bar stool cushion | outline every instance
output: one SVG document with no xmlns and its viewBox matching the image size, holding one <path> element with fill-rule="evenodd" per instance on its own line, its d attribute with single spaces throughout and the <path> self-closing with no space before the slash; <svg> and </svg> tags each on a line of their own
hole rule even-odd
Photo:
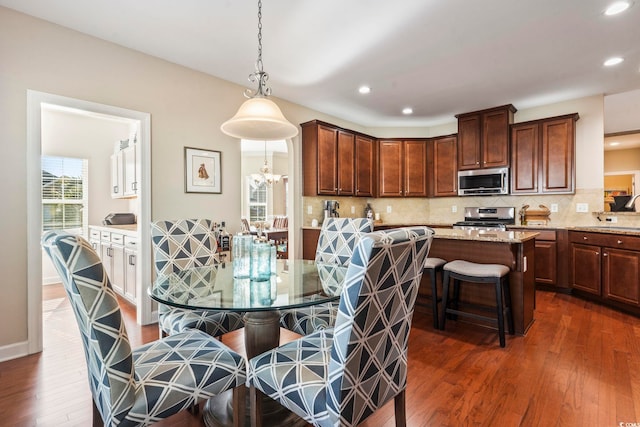
<svg viewBox="0 0 640 427">
<path fill-rule="evenodd" d="M 495 278 L 504 276 L 508 274 L 510 270 L 507 266 L 496 264 L 481 264 L 460 260 L 455 260 L 444 265 L 444 270 L 458 274 L 467 276 L 482 277 L 491 277 Z"/>
<path fill-rule="evenodd" d="M 431 257 L 426 259 L 424 266 L 425 269 L 437 269 L 441 267 L 447 263 L 445 259 Z"/>
</svg>

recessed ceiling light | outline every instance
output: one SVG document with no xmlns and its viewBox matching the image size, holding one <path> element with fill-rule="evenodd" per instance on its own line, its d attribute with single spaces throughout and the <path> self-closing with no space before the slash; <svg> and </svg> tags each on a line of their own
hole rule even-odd
<svg viewBox="0 0 640 427">
<path fill-rule="evenodd" d="M 371 92 L 371 88 L 368 86 L 364 85 L 360 87 L 359 88 L 358 90 L 360 94 L 369 94 Z"/>
<path fill-rule="evenodd" d="M 409 107 L 405 107 L 407 108 L 403 108 L 402 113 L 405 115 L 409 115 L 413 113 L 413 109 Z"/>
<path fill-rule="evenodd" d="M 620 145 L 620 142 L 610 142 L 609 145 L 612 146 L 616 146 Z"/>
<path fill-rule="evenodd" d="M 610 16 L 618 14 L 626 10 L 630 7 L 630 2 L 626 1 L 617 1 L 609 5 L 605 11 L 605 15 Z"/>
<path fill-rule="evenodd" d="M 613 66 L 619 64 L 624 61 L 624 59 L 620 57 L 613 57 L 606 60 L 603 65 L 606 66 Z"/>
</svg>

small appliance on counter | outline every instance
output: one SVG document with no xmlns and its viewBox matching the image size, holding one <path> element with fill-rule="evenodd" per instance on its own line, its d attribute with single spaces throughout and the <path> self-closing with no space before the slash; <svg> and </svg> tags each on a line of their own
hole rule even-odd
<svg viewBox="0 0 640 427">
<path fill-rule="evenodd" d="M 339 208 L 339 204 L 338 201 L 334 200 L 325 200 L 323 203 L 323 210 L 324 214 L 323 218 L 326 219 L 328 218 L 339 217 L 339 214 L 337 210 Z"/>
<path fill-rule="evenodd" d="M 103 225 L 123 225 L 136 224 L 136 218 L 135 214 L 131 213 L 109 213 L 103 220 Z"/>
</svg>

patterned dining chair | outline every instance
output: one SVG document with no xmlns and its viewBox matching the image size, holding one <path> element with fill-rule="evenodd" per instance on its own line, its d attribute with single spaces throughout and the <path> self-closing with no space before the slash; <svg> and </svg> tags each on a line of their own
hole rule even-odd
<svg viewBox="0 0 640 427">
<path fill-rule="evenodd" d="M 413 313 L 424 265 L 433 237 L 433 230 L 426 227 L 410 227 L 370 233 L 363 236 L 355 248 L 341 293 L 338 314 L 334 328 L 324 329 L 290 342 L 253 358 L 249 361 L 247 384 L 250 388 L 250 399 L 252 424 L 260 425 L 261 402 L 260 395 L 264 393 L 315 426 L 356 426 L 390 400 L 394 399 L 396 426 L 406 425 L 405 394 L 407 382 L 408 341 Z"/>
<path fill-rule="evenodd" d="M 90 244 L 82 237 L 54 231 L 43 234 L 42 245 L 60 275 L 74 312 L 81 335 L 88 370 L 89 384 L 93 399 L 93 425 L 137 426 L 150 424 L 192 407 L 200 402 L 230 389 L 234 389 L 234 411 L 244 414 L 246 367 L 244 358 L 204 332 L 197 330 L 191 330 L 152 342 L 135 349 L 131 347 L 116 297 L 100 259 Z M 237 426 L 245 419 L 238 417 Z"/>
<path fill-rule="evenodd" d="M 217 241 L 212 221 L 207 219 L 185 219 L 183 220 L 164 220 L 152 222 L 151 227 L 152 246 L 154 251 L 154 267 L 157 275 L 166 275 L 182 271 L 189 268 L 211 265 L 219 262 L 217 251 Z M 195 310 L 182 309 L 159 304 L 158 308 L 159 324 L 161 336 L 170 335 L 190 329 L 199 329 L 215 337 L 244 327 L 243 314 L 229 311 Z"/>
<path fill-rule="evenodd" d="M 317 246 L 315 259 L 316 263 L 323 265 L 325 269 L 332 264 L 340 266 L 347 266 L 351 260 L 356 245 L 363 234 L 373 231 L 373 222 L 366 218 L 328 218 L 323 221 Z M 284 328 L 302 335 L 307 335 L 321 328 L 331 327 L 335 322 L 338 309 L 338 301 L 307 307 L 286 310 L 281 313 L 280 325 Z M 332 285 L 325 288 L 325 293 L 332 295 L 340 295 L 340 282 L 332 281 Z"/>
</svg>

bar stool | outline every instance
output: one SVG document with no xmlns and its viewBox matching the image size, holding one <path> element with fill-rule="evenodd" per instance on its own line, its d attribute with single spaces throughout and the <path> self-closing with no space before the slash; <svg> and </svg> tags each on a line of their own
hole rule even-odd
<svg viewBox="0 0 640 427">
<path fill-rule="evenodd" d="M 500 347 L 505 347 L 504 316 L 507 315 L 508 330 L 510 335 L 514 335 L 514 325 L 508 276 L 509 268 L 503 265 L 495 264 L 481 264 L 460 260 L 455 260 L 444 265 L 443 286 L 443 308 L 441 312 L 439 325 L 441 330 L 445 329 L 446 314 L 460 315 L 494 323 L 497 323 L 500 342 Z M 495 284 L 496 300 L 496 309 L 497 317 L 491 317 L 459 310 L 458 303 L 460 288 L 460 281 L 479 283 L 491 283 Z M 448 306 L 449 298 L 449 282 L 452 278 L 454 282 L 453 308 Z"/>
<path fill-rule="evenodd" d="M 438 303 L 443 299 L 438 298 L 437 287 L 437 274 L 443 272 L 443 267 L 446 263 L 446 260 L 439 258 L 432 258 L 430 257 L 425 260 L 424 268 L 423 272 L 428 274 L 431 282 L 432 297 L 433 324 L 435 329 L 439 329 Z"/>
</svg>

